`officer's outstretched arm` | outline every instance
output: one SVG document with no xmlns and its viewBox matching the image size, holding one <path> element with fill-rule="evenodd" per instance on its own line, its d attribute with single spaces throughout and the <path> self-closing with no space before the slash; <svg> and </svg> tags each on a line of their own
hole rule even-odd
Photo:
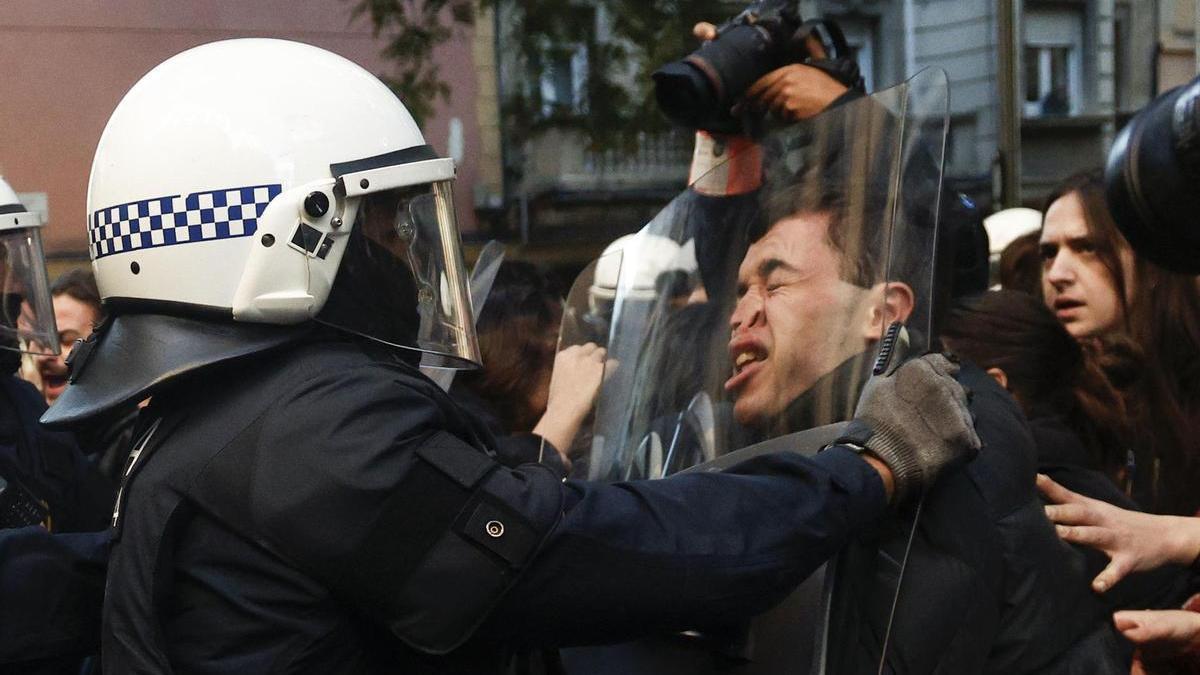
<svg viewBox="0 0 1200 675">
<path fill-rule="evenodd" d="M 37 669 L 33 664 L 50 659 L 81 658 L 99 649 L 101 616 L 110 539 L 108 530 L 90 533 L 53 534 L 40 527 L 31 527 L 0 530 L 0 627 L 0 664 L 18 664 L 11 672 Z"/>
<path fill-rule="evenodd" d="M 663 480 L 608 484 L 565 482 L 544 465 L 503 468 L 474 444 L 461 414 L 432 383 L 374 364 L 355 368 L 322 368 L 279 398 L 196 478 L 207 496 L 201 505 L 329 588 L 335 597 L 378 621 L 415 649 L 433 654 L 451 651 L 473 636 L 551 645 L 623 639 L 654 629 L 702 628 L 747 618 L 768 608 L 889 508 L 881 474 L 850 447 L 833 447 L 810 459 L 791 453 L 761 456 L 719 473 L 685 474 Z M 934 473 L 950 450 L 933 453 L 905 436 L 909 428 L 880 413 L 865 418 L 874 433 L 865 444 L 886 462 L 906 494 Z M 949 405 L 966 403 L 959 390 L 926 381 L 947 376 L 933 367 L 900 370 L 872 397 L 930 410 L 934 397 Z M 917 480 L 910 466 L 925 473 Z"/>
<path fill-rule="evenodd" d="M 626 639 L 653 630 L 705 629 L 740 621 L 768 609 L 847 542 L 851 536 L 888 510 L 885 482 L 891 475 L 898 500 L 915 496 L 932 483 L 946 466 L 967 460 L 979 447 L 962 387 L 952 378 L 958 368 L 937 354 L 912 361 L 868 387 L 856 415 L 861 445 L 837 444 L 811 459 L 790 453 L 758 456 L 721 473 L 685 473 L 663 480 L 609 484 L 565 483 L 564 516 L 482 631 L 554 645 Z"/>
</svg>

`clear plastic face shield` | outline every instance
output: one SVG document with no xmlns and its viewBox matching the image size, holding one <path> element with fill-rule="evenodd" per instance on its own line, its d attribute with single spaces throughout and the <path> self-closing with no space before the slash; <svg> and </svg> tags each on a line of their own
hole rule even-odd
<svg viewBox="0 0 1200 675">
<path fill-rule="evenodd" d="M 40 218 L 16 205 L 12 207 L 0 207 L 0 348 L 34 354 L 56 355 L 61 352 L 40 235 Z"/>
<path fill-rule="evenodd" d="M 370 180 L 352 175 L 343 176 L 349 196 L 360 196 L 352 231 L 325 308 L 317 316 L 317 321 L 394 346 L 419 352 L 423 367 L 465 369 L 478 367 L 480 360 L 465 264 L 453 206 L 452 179 L 389 187 L 389 169 L 394 171 L 390 182 L 403 183 L 412 172 L 412 164 L 372 170 Z M 362 183 L 385 187 L 355 194 Z"/>
<path fill-rule="evenodd" d="M 816 118 L 773 131 L 761 140 L 762 184 L 756 192 L 733 198 L 707 196 L 692 188 L 681 194 L 622 248 L 617 282 L 605 305 L 605 320 L 585 337 L 608 348 L 609 365 L 593 415 L 592 433 L 576 451 L 586 458 L 587 477 L 600 481 L 664 477 L 769 438 L 850 419 L 886 331 L 895 322 L 902 354 L 920 354 L 931 345 L 933 260 L 947 118 L 947 83 L 942 71 L 924 71 L 909 82 L 829 111 Z M 566 316 L 594 314 L 592 296 L 576 285 Z M 584 341 L 583 335 L 564 326 L 562 346 Z M 693 253 L 670 261 L 664 242 Z"/>
</svg>

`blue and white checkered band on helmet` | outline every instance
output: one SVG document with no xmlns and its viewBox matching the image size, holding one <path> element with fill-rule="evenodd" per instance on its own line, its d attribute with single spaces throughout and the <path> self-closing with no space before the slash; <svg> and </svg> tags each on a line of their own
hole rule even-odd
<svg viewBox="0 0 1200 675">
<path fill-rule="evenodd" d="M 185 197 L 177 195 L 154 198 L 100 209 L 90 214 L 89 239 L 93 260 L 115 254 L 162 246 L 228 239 L 254 235 L 259 221 L 269 202 L 281 193 L 281 184 L 269 184 L 191 193 Z"/>
</svg>

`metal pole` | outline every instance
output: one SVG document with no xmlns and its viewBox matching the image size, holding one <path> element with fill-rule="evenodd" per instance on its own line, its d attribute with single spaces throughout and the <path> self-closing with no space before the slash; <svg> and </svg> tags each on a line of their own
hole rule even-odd
<svg viewBox="0 0 1200 675">
<path fill-rule="evenodd" d="M 998 0 L 997 5 L 997 31 L 999 106 L 998 135 L 998 148 L 1001 177 L 1000 196 L 1003 207 L 1009 208 L 1021 206 L 1021 134 L 1022 94 L 1020 87 L 1019 67 L 1021 56 L 1021 30 L 1022 0 Z"/>
</svg>

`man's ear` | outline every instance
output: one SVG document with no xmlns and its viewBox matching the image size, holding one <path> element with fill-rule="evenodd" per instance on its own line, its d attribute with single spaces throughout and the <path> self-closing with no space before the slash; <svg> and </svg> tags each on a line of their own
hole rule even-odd
<svg viewBox="0 0 1200 675">
<path fill-rule="evenodd" d="M 1001 368 L 995 367 L 991 367 L 986 370 L 987 374 L 993 378 L 1000 386 L 1006 390 L 1008 390 L 1007 382 L 1008 382 L 1007 374 Z"/>
<path fill-rule="evenodd" d="M 879 340 L 889 325 L 896 321 L 903 323 L 911 316 L 915 306 L 915 295 L 911 287 L 903 282 L 893 281 L 876 284 L 869 290 L 869 306 L 864 329 L 863 338 L 869 341 Z"/>
</svg>

